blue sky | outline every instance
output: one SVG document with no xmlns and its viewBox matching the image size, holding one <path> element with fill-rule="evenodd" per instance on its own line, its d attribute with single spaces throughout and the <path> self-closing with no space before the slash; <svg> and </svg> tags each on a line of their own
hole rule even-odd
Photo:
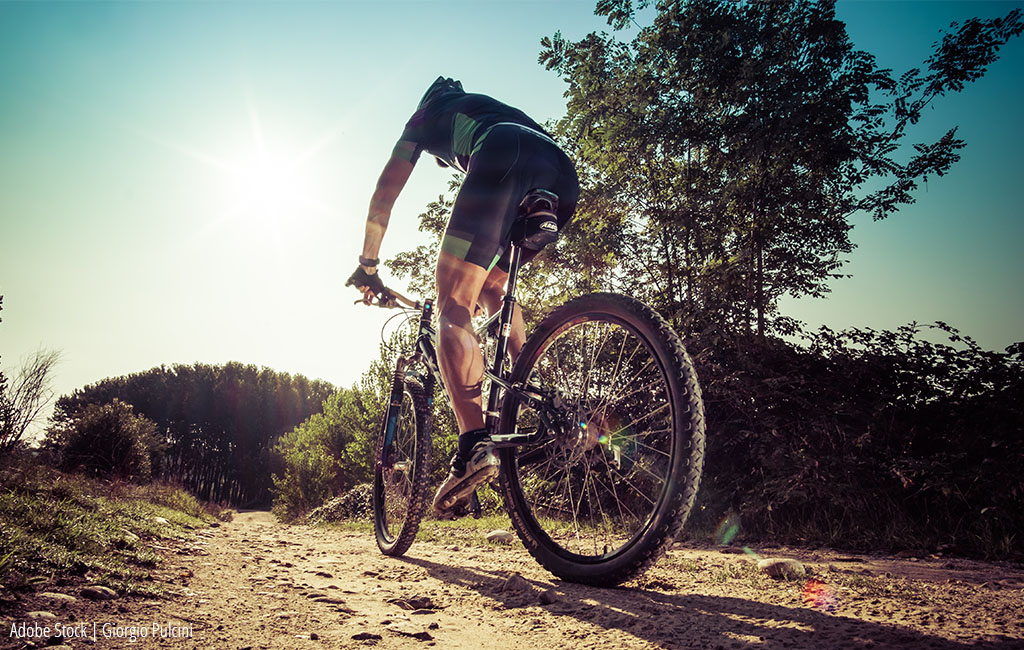
<svg viewBox="0 0 1024 650">
<path fill-rule="evenodd" d="M 373 360 L 384 312 L 354 307 L 355 293 L 342 287 L 359 252 L 365 209 L 377 175 L 422 90 L 438 73 L 460 78 L 468 90 L 494 94 L 543 121 L 564 114 L 563 82 L 536 62 L 540 38 L 560 29 L 568 39 L 607 28 L 589 1 L 435 2 L 0 2 L 0 294 L 5 296 L 0 326 L 0 364 L 9 369 L 40 347 L 63 351 L 53 386 L 62 394 L 100 379 L 173 363 L 242 361 L 349 386 Z M 919 191 L 917 203 L 884 222 L 855 219 L 856 250 L 845 270 L 854 277 L 836 283 L 828 300 L 786 300 L 782 309 L 812 325 L 892 327 L 911 321 L 946 320 L 992 349 L 1023 338 L 1024 307 L 1018 283 L 1023 276 L 1020 165 L 1023 45 L 1015 40 L 986 77 L 961 96 L 942 99 L 921 126 L 921 141 L 957 124 L 968 145 L 956 170 Z M 838 9 L 856 44 L 898 71 L 924 61 L 930 45 L 951 20 L 1004 14 L 1019 3 L 960 2 L 841 2 Z M 445 189 L 449 174 L 421 163 L 395 208 L 384 256 L 416 245 L 415 216 Z"/>
</svg>

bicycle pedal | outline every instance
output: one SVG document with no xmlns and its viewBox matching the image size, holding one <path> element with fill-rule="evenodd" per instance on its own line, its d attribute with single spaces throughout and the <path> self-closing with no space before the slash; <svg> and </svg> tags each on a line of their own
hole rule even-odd
<svg viewBox="0 0 1024 650">
<path fill-rule="evenodd" d="M 452 519 L 458 519 L 463 518 L 472 514 L 472 510 L 469 505 L 468 501 L 458 502 L 451 510 Z"/>
</svg>

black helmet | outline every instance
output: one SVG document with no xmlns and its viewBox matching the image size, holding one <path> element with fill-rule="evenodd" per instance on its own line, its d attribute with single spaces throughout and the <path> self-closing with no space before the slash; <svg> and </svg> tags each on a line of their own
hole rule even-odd
<svg viewBox="0 0 1024 650">
<path fill-rule="evenodd" d="M 423 108 L 440 96 L 453 92 L 457 92 L 461 94 L 465 92 L 460 81 L 439 76 L 431 85 L 421 99 L 417 108 Z"/>
</svg>

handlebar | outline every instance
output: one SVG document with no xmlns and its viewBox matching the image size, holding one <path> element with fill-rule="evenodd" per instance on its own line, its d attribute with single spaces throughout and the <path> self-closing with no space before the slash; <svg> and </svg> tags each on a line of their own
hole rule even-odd
<svg viewBox="0 0 1024 650">
<path fill-rule="evenodd" d="M 389 309 L 402 308 L 402 306 L 416 310 L 422 309 L 422 304 L 418 301 L 411 300 L 400 293 L 389 288 L 385 287 L 385 293 L 375 296 L 376 300 L 372 300 L 368 304 L 363 300 L 357 300 L 354 304 L 364 304 Z"/>
</svg>

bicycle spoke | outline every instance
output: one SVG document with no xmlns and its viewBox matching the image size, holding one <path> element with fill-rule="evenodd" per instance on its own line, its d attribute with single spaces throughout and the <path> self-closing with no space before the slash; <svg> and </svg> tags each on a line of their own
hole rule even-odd
<svg viewBox="0 0 1024 650">
<path fill-rule="evenodd" d="M 519 462 L 502 466 L 507 501 L 514 514 L 513 523 L 539 562 L 560 577 L 596 585 L 617 584 L 639 573 L 664 551 L 692 508 L 703 444 L 702 409 L 690 409 L 693 371 L 682 344 L 657 312 L 631 298 L 603 293 L 575 299 L 549 316 L 527 344 L 512 379 L 525 382 L 547 398 L 542 402 L 532 401 L 512 412 L 517 417 L 505 425 L 523 432 L 544 428 L 544 442 L 521 450 Z"/>
<path fill-rule="evenodd" d="M 629 437 L 624 437 L 618 438 L 618 440 L 627 441 L 636 446 L 641 447 L 651 453 L 670 458 L 671 454 L 668 452 L 644 443 L 636 439 L 634 435 Z M 669 430 L 661 430 L 665 432 Z"/>
<path fill-rule="evenodd" d="M 627 393 L 616 395 L 613 401 L 610 397 L 603 405 L 602 403 L 601 408 L 609 408 L 615 404 L 623 401 L 628 398 L 646 391 L 660 382 L 660 378 L 657 378 L 644 385 L 635 388 Z"/>
<path fill-rule="evenodd" d="M 604 335 L 599 346 L 594 347 L 594 353 L 591 357 L 590 362 L 586 369 L 586 383 L 583 390 L 583 395 L 590 395 L 591 381 L 595 375 L 591 371 L 595 366 L 597 360 L 603 351 L 605 345 L 610 338 L 611 328 L 608 324 L 605 324 Z"/>
<path fill-rule="evenodd" d="M 610 473 L 610 467 L 609 469 L 609 481 L 605 485 L 605 487 L 615 494 L 615 503 L 618 510 L 620 519 L 625 520 L 629 519 L 638 520 L 641 518 L 626 506 L 621 498 L 618 497 L 614 479 Z M 621 511 L 624 507 L 628 512 L 628 517 Z"/>
<path fill-rule="evenodd" d="M 639 376 L 645 372 L 648 367 L 652 365 L 654 360 L 650 359 L 629 381 L 625 382 L 625 387 L 629 386 L 635 382 Z M 606 408 L 608 403 L 615 397 L 615 402 L 622 398 L 617 395 L 607 397 L 597 408 Z"/>
<path fill-rule="evenodd" d="M 670 403 L 666 403 L 656 409 L 649 412 L 633 420 L 626 425 L 622 426 L 617 430 L 606 434 L 611 437 L 631 428 L 636 424 L 670 407 Z"/>
<path fill-rule="evenodd" d="M 600 495 L 597 488 L 597 477 L 595 472 L 593 477 L 588 474 L 588 484 L 593 494 L 593 502 L 597 504 L 598 510 L 600 514 L 602 527 L 606 539 L 609 539 L 608 530 L 608 525 L 610 518 L 605 512 L 603 503 L 601 502 Z"/>
</svg>

